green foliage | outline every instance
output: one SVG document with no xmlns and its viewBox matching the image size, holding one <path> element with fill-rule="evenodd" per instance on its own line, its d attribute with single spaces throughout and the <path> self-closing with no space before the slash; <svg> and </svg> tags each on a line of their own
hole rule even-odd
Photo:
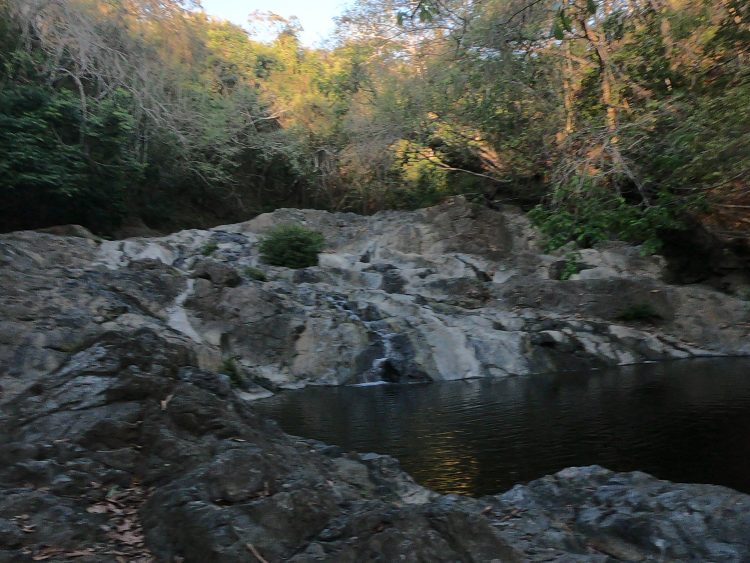
<svg viewBox="0 0 750 563">
<path fill-rule="evenodd" d="M 450 194 L 448 182 L 450 174 L 440 165 L 444 165 L 440 157 L 428 147 L 402 140 L 391 147 L 394 157 L 391 173 L 396 181 L 393 185 L 386 189 L 383 198 L 386 207 L 396 209 L 415 209 L 436 204 Z"/>
<path fill-rule="evenodd" d="M 238 367 L 235 359 L 231 358 L 227 358 L 223 360 L 218 372 L 228 375 L 232 384 L 238 387 L 242 387 L 246 385 L 246 379 L 240 368 Z"/>
<path fill-rule="evenodd" d="M 267 277 L 264 271 L 258 268 L 250 266 L 246 266 L 243 270 L 244 275 L 254 280 L 263 282 L 267 281 Z"/>
<path fill-rule="evenodd" d="M 78 189 L 84 178 L 85 163 L 80 149 L 77 145 L 77 135 L 80 125 L 80 113 L 74 98 L 66 93 L 60 95 L 35 85 L 19 85 L 0 90 L 0 148 L 4 156 L 0 164 L 0 173 L 4 177 L 4 189 L 13 190 L 35 189 L 40 190 L 58 188 L 63 195 L 70 195 Z M 53 134 L 57 130 L 61 130 L 64 134 L 59 136 Z"/>
<path fill-rule="evenodd" d="M 746 81 L 721 91 L 699 96 L 676 95 L 673 102 L 674 113 L 659 115 L 653 122 L 652 126 L 659 134 L 648 137 L 634 158 L 650 158 L 649 171 L 653 178 L 676 193 L 699 194 L 704 191 L 727 186 L 742 177 L 742 171 L 750 170 L 750 130 L 746 125 L 750 120 L 750 74 Z"/>
<path fill-rule="evenodd" d="M 653 306 L 647 303 L 637 303 L 623 309 L 621 313 L 615 318 L 618 320 L 628 322 L 655 322 L 663 319 L 662 318 Z"/>
<path fill-rule="evenodd" d="M 269 231 L 261 243 L 260 250 L 263 260 L 270 265 L 292 268 L 303 268 L 317 265 L 318 255 L 324 247 L 325 241 L 322 234 L 297 225 L 280 225 Z"/>
<path fill-rule="evenodd" d="M 583 188 L 567 186 L 558 190 L 555 195 L 559 198 L 556 205 L 546 207 L 540 204 L 529 212 L 529 217 L 546 237 L 545 250 L 551 251 L 572 241 L 581 247 L 589 247 L 599 242 L 615 239 L 642 245 L 642 253 L 653 254 L 661 248 L 660 231 L 667 228 L 676 229 L 682 227 L 676 215 L 677 203 L 665 194 L 655 205 L 641 206 L 629 204 L 624 198 L 600 187 L 593 186 L 584 182 Z"/>
<path fill-rule="evenodd" d="M 187 11 L 178 0 L 155 3 L 135 0 L 127 11 L 97 8 L 97 2 L 70 0 L 63 11 L 42 1 L 9 0 L 0 4 L 0 221 L 4 228 L 30 228 L 65 222 L 81 223 L 100 233 L 111 232 L 125 214 L 139 215 L 153 225 L 181 224 L 172 218 L 178 211 L 199 222 L 224 217 L 243 220 L 254 210 L 291 203 L 307 179 L 299 143 L 281 130 L 277 117 L 270 117 L 272 98 L 258 81 L 284 83 L 276 75 L 290 63 L 279 53 L 267 53 L 267 47 L 252 42 L 241 28 Z"/>
<path fill-rule="evenodd" d="M 201 249 L 201 254 L 204 256 L 210 256 L 218 249 L 218 245 L 215 240 L 211 240 L 204 244 L 204 245 Z"/>
<path fill-rule="evenodd" d="M 431 205 L 452 194 L 471 193 L 533 207 L 532 216 L 553 249 L 574 240 L 581 247 L 612 238 L 643 244 L 644 252 L 658 251 L 661 231 L 679 227 L 683 215 L 728 216 L 727 209 L 746 209 L 747 173 L 750 168 L 750 47 L 750 4 L 738 0 L 716 3 L 688 0 L 679 5 L 633 0 L 625 12 L 618 4 L 591 0 L 555 2 L 543 9 L 506 2 L 357 0 L 340 20 L 337 40 L 329 49 L 308 49 L 300 44 L 298 22 L 266 15 L 278 35 L 267 44 L 253 40 L 240 27 L 208 18 L 177 0 L 131 0 L 126 5 L 70 0 L 64 6 L 39 0 L 4 0 L 0 5 L 0 216 L 4 228 L 27 228 L 67 222 L 81 223 L 101 233 L 111 232 L 123 215 L 138 215 L 152 226 L 164 228 L 241 219 L 282 206 L 315 207 L 366 212 Z M 745 224 L 737 211 L 724 231 Z"/>
<path fill-rule="evenodd" d="M 580 260 L 580 254 L 576 252 L 571 252 L 566 254 L 564 267 L 560 273 L 560 280 L 565 281 L 569 280 L 574 275 L 578 274 L 583 268 L 583 266 Z"/>
<path fill-rule="evenodd" d="M 0 177 L 4 178 L 0 188 L 1 216 L 11 226 L 21 227 L 36 221 L 42 224 L 65 223 L 81 223 L 100 231 L 116 224 L 122 215 L 128 185 L 141 177 L 142 168 L 133 156 L 130 145 L 133 121 L 127 110 L 127 96 L 118 92 L 103 100 L 89 100 L 84 116 L 79 96 L 67 89 L 57 89 L 32 83 L 10 83 L 0 90 Z M 5 67 L 13 73 L 19 69 Z"/>
</svg>

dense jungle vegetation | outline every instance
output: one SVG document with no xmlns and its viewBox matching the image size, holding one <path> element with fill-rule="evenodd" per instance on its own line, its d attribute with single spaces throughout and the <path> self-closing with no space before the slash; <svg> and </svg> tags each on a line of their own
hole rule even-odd
<svg viewBox="0 0 750 563">
<path fill-rule="evenodd" d="M 327 49 L 301 46 L 297 21 L 256 13 L 255 21 L 276 27 L 274 40 L 262 43 L 235 25 L 207 17 L 196 4 L 170 0 L 0 0 L 0 226 L 5 230 L 78 222 L 102 234 L 114 233 L 121 221 L 136 217 L 158 230 L 240 220 L 283 205 L 363 212 L 429 205 L 455 193 L 490 202 L 511 202 L 527 207 L 555 247 L 574 239 L 583 246 L 609 237 L 645 243 L 648 250 L 658 250 L 661 232 L 698 220 L 720 236 L 743 238 L 750 230 L 750 6 L 745 0 L 358 0 L 338 21 L 337 33 Z"/>
</svg>

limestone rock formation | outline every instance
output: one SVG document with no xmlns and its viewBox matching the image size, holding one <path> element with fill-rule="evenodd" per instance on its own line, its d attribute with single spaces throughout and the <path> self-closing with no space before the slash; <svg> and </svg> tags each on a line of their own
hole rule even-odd
<svg viewBox="0 0 750 563">
<path fill-rule="evenodd" d="M 551 255 L 541 252 L 537 234 L 522 213 L 512 207 L 498 211 L 472 206 L 459 198 L 433 208 L 411 212 L 384 212 L 368 217 L 309 210 L 279 210 L 244 223 L 205 230 L 188 230 L 163 237 L 104 241 L 23 231 L 0 236 L 0 382 L 4 401 L 61 366 L 71 354 L 105 333 L 151 328 L 170 340 L 190 347 L 202 369 L 231 371 L 250 398 L 283 387 L 387 381 L 436 380 L 535 373 L 570 368 L 711 355 L 749 354 L 750 303 L 699 285 L 671 285 L 661 281 L 666 267 L 660 257 L 642 257 L 636 248 L 615 242 L 579 252 L 576 275 L 559 280 L 567 259 L 564 251 Z M 288 222 L 321 231 L 329 244 L 317 267 L 295 270 L 266 266 L 259 259 L 258 242 L 267 230 Z"/>
</svg>

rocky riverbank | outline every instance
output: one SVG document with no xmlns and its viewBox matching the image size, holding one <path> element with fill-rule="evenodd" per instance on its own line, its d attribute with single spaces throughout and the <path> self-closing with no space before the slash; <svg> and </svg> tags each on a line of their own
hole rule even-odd
<svg viewBox="0 0 750 563">
<path fill-rule="evenodd" d="M 664 266 L 659 258 L 642 258 L 634 248 L 612 244 L 580 253 L 569 280 L 570 258 L 542 253 L 534 230 L 517 210 L 490 211 L 457 200 L 425 211 L 383 213 L 370 217 L 284 209 L 242 224 L 152 238 L 100 242 L 80 229 L 69 236 L 27 231 L 0 236 L 0 488 L 0 561 L 9 561 L 257 561 L 579 561 L 646 560 L 743 561 L 750 557 L 750 497 L 722 487 L 670 484 L 639 473 L 615 474 L 598 467 L 569 469 L 496 496 L 477 499 L 438 495 L 415 484 L 390 457 L 354 453 L 288 436 L 254 414 L 249 399 L 289 386 L 501 376 L 593 365 L 750 352 L 748 302 L 698 286 L 673 286 L 662 281 Z M 273 225 L 292 222 L 322 231 L 330 245 L 317 267 L 294 271 L 261 264 L 256 242 Z"/>
<path fill-rule="evenodd" d="M 147 328 L 130 335 L 104 334 L 70 357 L 59 370 L 28 388 L 3 407 L 0 432 L 0 561 L 190 561 L 337 561 L 745 561 L 750 554 L 750 497 L 719 486 L 671 484 L 640 473 L 616 474 L 598 467 L 572 468 L 501 494 L 479 499 L 437 495 L 415 484 L 391 458 L 370 454 L 350 454 L 333 447 L 284 435 L 271 423 L 255 417 L 249 404 L 234 393 L 229 377 L 195 368 L 195 355 L 188 347 L 163 339 Z"/>
<path fill-rule="evenodd" d="M 700 286 L 677 286 L 664 283 L 665 265 L 660 257 L 642 257 L 636 248 L 616 243 L 582 251 L 577 256 L 542 254 L 538 236 L 521 213 L 511 208 L 495 212 L 458 200 L 417 212 L 384 212 L 370 217 L 305 210 L 280 210 L 245 223 L 201 231 L 184 231 L 160 238 L 96 241 L 79 229 L 70 237 L 24 231 L 0 236 L 1 279 L 4 290 L 0 298 L 0 382 L 6 400 L 34 381 L 59 368 L 70 355 L 104 332 L 128 332 L 147 327 L 193 350 L 202 369 L 229 371 L 250 396 L 301 385 L 360 383 L 382 379 L 392 381 L 435 380 L 537 373 L 575 367 L 630 363 L 705 355 L 750 354 L 750 302 Z M 270 227 L 286 223 L 300 224 L 324 233 L 328 246 L 317 267 L 295 270 L 265 266 L 259 259 L 257 242 Z"/>
</svg>

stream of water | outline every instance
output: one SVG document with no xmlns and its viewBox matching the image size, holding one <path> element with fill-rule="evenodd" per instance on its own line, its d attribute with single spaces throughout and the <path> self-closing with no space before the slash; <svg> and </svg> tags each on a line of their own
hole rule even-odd
<svg viewBox="0 0 750 563">
<path fill-rule="evenodd" d="M 333 388 L 310 387 L 297 391 L 289 391 L 255 404 L 259 411 L 277 420 L 285 431 L 362 452 L 375 452 L 393 455 L 418 482 L 441 492 L 477 495 L 496 493 L 569 466 L 597 464 L 619 471 L 641 470 L 671 481 L 721 484 L 750 493 L 750 359 L 712 359 L 641 365 L 596 371 L 410 385 L 353 386 Z"/>
<path fill-rule="evenodd" d="M 386 322 L 379 320 L 366 320 L 350 306 L 346 299 L 340 296 L 328 295 L 326 299 L 334 308 L 346 314 L 349 320 L 357 322 L 364 326 L 373 341 L 373 344 L 379 345 L 381 349 L 380 354 L 374 358 L 370 367 L 360 374 L 357 382 L 352 385 L 364 387 L 388 384 L 384 379 L 385 372 L 394 354 L 393 340 L 396 335 L 391 331 Z"/>
</svg>

